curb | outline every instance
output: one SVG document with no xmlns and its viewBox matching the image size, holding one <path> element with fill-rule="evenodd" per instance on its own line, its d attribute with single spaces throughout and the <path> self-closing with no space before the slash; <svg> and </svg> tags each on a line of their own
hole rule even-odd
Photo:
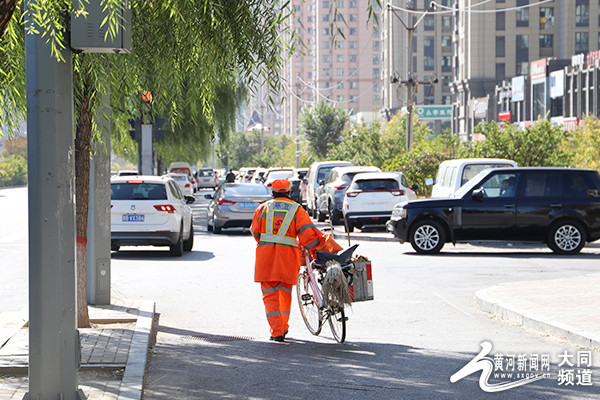
<svg viewBox="0 0 600 400">
<path fill-rule="evenodd" d="M 567 325 L 556 321 L 545 321 L 541 318 L 514 307 L 503 304 L 491 296 L 488 292 L 489 288 L 480 290 L 475 293 L 475 303 L 478 308 L 503 320 L 517 324 L 522 327 L 531 329 L 564 339 L 576 345 L 594 349 L 600 349 L 600 337 L 588 333 L 582 332 Z"/>
<path fill-rule="evenodd" d="M 150 341 L 150 335 L 155 312 L 155 303 L 152 301 L 145 301 L 140 305 L 139 312 L 135 329 L 130 346 L 129 354 L 125 370 L 120 387 L 118 400 L 141 400 L 142 396 L 144 376 L 146 368 L 148 352 Z"/>
</svg>

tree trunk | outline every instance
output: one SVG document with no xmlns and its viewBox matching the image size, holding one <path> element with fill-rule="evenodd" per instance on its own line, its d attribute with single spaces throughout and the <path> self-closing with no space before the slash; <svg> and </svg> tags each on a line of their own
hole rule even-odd
<svg viewBox="0 0 600 400">
<path fill-rule="evenodd" d="M 92 106 L 90 102 L 91 97 L 87 91 L 83 89 L 83 96 L 80 107 L 78 119 L 76 123 L 75 154 L 76 178 L 76 235 L 77 295 L 77 305 L 78 327 L 83 328 L 90 326 L 87 303 L 86 282 L 86 261 L 89 191 L 90 154 L 92 131 Z"/>
<path fill-rule="evenodd" d="M 3 35 L 10 21 L 15 10 L 16 5 L 17 1 L 15 0 L 0 0 L 0 38 Z"/>
</svg>

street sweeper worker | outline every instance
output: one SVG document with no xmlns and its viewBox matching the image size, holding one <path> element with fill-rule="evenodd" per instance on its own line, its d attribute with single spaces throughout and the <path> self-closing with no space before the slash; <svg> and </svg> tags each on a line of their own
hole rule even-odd
<svg viewBox="0 0 600 400">
<path fill-rule="evenodd" d="M 270 326 L 271 340 L 283 342 L 289 327 L 288 322 L 291 309 L 292 295 L 292 289 L 297 280 L 302 256 L 300 246 L 310 251 L 323 248 L 327 241 L 327 237 L 320 232 L 314 225 L 307 212 L 297 203 L 289 198 L 291 183 L 286 179 L 277 179 L 272 184 L 272 191 L 273 199 L 261 204 L 255 211 L 251 227 L 251 233 L 257 242 L 255 266 L 255 281 L 261 284 L 263 300 L 265 307 L 267 320 Z"/>
</svg>

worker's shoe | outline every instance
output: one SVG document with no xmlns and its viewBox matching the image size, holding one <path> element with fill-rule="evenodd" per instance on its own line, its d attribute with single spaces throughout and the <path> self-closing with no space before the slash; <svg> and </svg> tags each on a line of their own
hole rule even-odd
<svg viewBox="0 0 600 400">
<path fill-rule="evenodd" d="M 272 336 L 271 335 L 270 340 L 278 342 L 284 342 L 285 337 L 283 336 L 278 336 L 274 337 Z"/>
</svg>

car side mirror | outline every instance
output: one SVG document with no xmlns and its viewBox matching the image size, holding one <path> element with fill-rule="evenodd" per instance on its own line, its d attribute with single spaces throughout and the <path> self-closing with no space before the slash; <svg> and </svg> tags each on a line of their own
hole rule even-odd
<svg viewBox="0 0 600 400">
<path fill-rule="evenodd" d="M 434 179 L 430 177 L 425 180 L 425 184 L 426 186 L 430 186 L 434 184 Z"/>
<path fill-rule="evenodd" d="M 478 188 L 473 191 L 471 197 L 475 200 L 482 200 L 484 197 L 484 189 L 482 188 Z"/>
<path fill-rule="evenodd" d="M 414 185 L 410 186 L 410 189 L 414 191 L 418 191 L 420 188 L 418 184 L 412 184 Z"/>
<path fill-rule="evenodd" d="M 323 186 L 324 184 L 324 180 L 320 180 L 322 181 L 319 181 L 319 186 Z"/>
<path fill-rule="evenodd" d="M 204 198 L 208 200 L 212 200 L 213 199 L 213 195 L 211 194 L 208 194 L 204 195 Z"/>
<path fill-rule="evenodd" d="M 195 202 L 195 198 L 192 196 L 184 196 L 184 198 L 186 202 L 186 204 L 190 204 Z"/>
</svg>

